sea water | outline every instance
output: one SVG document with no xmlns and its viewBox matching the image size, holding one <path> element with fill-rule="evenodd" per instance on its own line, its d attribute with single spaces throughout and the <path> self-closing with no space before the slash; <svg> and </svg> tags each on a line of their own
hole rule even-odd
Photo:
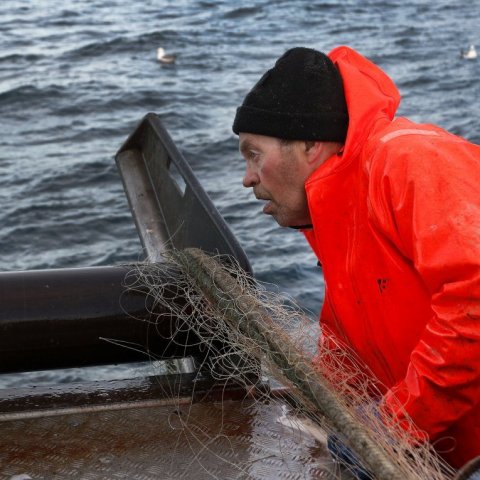
<svg viewBox="0 0 480 480">
<path fill-rule="evenodd" d="M 249 89 L 287 48 L 306 45 L 326 52 L 343 43 L 356 49 L 382 67 L 395 81 L 403 97 L 398 113 L 416 121 L 435 123 L 480 144 L 480 61 L 461 59 L 460 51 L 480 41 L 479 21 L 480 2 L 385 0 L 309 1 L 218 1 L 36 0 L 5 0 L 0 6 L 0 270 L 17 270 L 112 265 L 142 259 L 142 250 L 113 158 L 118 148 L 147 112 L 157 113 L 203 186 L 245 250 L 259 280 L 275 285 L 278 291 L 295 298 L 312 315 L 312 323 L 320 310 L 323 296 L 322 274 L 301 233 L 279 228 L 273 220 L 261 213 L 263 205 L 241 183 L 244 167 L 231 126 L 236 109 Z M 162 65 L 155 60 L 158 46 L 178 57 L 174 65 Z M 60 381 L 82 378 L 82 369 L 69 374 L 55 373 L 53 378 Z M 8 377 L 7 384 L 19 384 L 19 377 Z"/>
</svg>

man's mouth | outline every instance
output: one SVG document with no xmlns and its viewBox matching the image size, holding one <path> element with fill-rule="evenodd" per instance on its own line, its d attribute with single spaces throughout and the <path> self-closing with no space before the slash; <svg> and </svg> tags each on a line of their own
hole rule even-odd
<svg viewBox="0 0 480 480">
<path fill-rule="evenodd" d="M 271 215 L 273 212 L 273 206 L 272 201 L 269 200 L 264 206 L 262 211 L 263 211 L 264 214 Z"/>
<path fill-rule="evenodd" d="M 266 202 L 262 210 L 264 214 L 271 215 L 273 212 L 273 202 L 270 198 L 266 197 L 258 196 L 260 195 L 255 194 L 255 196 L 257 199 L 258 200 Z"/>
</svg>

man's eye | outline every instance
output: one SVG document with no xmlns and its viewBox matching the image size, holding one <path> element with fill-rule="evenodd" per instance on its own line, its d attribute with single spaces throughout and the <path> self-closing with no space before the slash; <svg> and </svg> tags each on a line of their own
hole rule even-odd
<svg viewBox="0 0 480 480">
<path fill-rule="evenodd" d="M 250 160 L 254 160 L 258 158 L 259 154 L 257 151 L 249 151 L 248 154 L 248 159 Z"/>
</svg>

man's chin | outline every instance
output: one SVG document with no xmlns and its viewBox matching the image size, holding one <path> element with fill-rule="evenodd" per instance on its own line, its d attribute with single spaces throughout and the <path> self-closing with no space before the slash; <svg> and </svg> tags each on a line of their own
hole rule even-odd
<svg viewBox="0 0 480 480">
<path fill-rule="evenodd" d="M 304 222 L 297 220 L 299 219 L 288 218 L 273 214 L 268 214 L 273 218 L 280 227 L 298 229 L 312 228 L 311 223 L 308 218 Z"/>
<path fill-rule="evenodd" d="M 281 217 L 274 214 L 268 214 L 272 216 L 272 217 L 280 227 L 288 227 L 289 225 L 287 219 Z"/>
<path fill-rule="evenodd" d="M 263 212 L 264 214 L 272 217 L 280 227 L 285 227 L 285 228 L 293 226 L 294 229 L 297 224 L 300 226 L 297 228 L 302 228 L 305 223 L 299 222 L 298 217 L 294 217 L 290 215 L 285 215 L 277 209 L 272 208 L 272 205 L 269 203 L 264 207 Z"/>
</svg>

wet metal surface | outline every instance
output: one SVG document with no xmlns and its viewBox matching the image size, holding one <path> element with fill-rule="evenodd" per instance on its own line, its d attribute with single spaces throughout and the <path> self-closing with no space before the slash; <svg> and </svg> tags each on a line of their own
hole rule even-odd
<svg viewBox="0 0 480 480">
<path fill-rule="evenodd" d="M 159 399 L 156 404 L 154 400 L 117 409 L 94 409 L 64 414 L 60 408 L 48 415 L 35 418 L 17 418 L 0 421 L 0 478 L 9 478 L 56 479 L 211 479 L 332 479 L 333 466 L 324 446 L 309 435 L 294 430 L 278 420 L 285 411 L 286 406 L 281 399 L 264 403 L 251 399 L 193 403 L 173 399 L 169 402 Z"/>
</svg>

